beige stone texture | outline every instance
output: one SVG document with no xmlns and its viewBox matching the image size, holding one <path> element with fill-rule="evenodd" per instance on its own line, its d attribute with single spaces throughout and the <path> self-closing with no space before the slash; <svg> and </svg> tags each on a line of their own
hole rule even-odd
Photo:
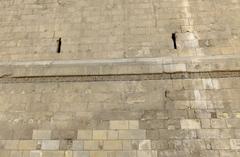
<svg viewBox="0 0 240 157">
<path fill-rule="evenodd" d="M 93 135 L 93 131 L 91 130 L 78 130 L 78 134 L 77 138 L 81 140 L 82 139 L 86 140 L 87 139 L 92 139 Z"/>
<path fill-rule="evenodd" d="M 37 149 L 38 142 L 35 140 L 20 140 L 19 143 L 19 150 L 33 150 Z"/>
<path fill-rule="evenodd" d="M 104 141 L 103 149 L 106 150 L 122 150 L 123 149 L 122 142 L 123 141 L 117 140 L 107 140 L 109 141 Z"/>
<path fill-rule="evenodd" d="M 42 150 L 59 150 L 60 142 L 59 140 L 42 140 L 41 145 L 42 146 Z"/>
<path fill-rule="evenodd" d="M 119 133 L 119 139 L 145 139 L 146 137 L 146 131 L 144 130 L 120 130 Z"/>
<path fill-rule="evenodd" d="M 129 129 L 139 129 L 139 121 L 134 120 L 130 120 L 129 123 Z"/>
<path fill-rule="evenodd" d="M 108 155 L 106 151 L 91 151 L 90 153 L 90 157 L 108 157 Z"/>
<path fill-rule="evenodd" d="M 108 130 L 107 133 L 107 139 L 113 140 L 114 139 L 118 139 L 118 131 L 116 130 Z"/>
<path fill-rule="evenodd" d="M 127 120 L 125 121 L 110 121 L 110 129 L 114 129 L 112 130 L 117 129 L 129 129 L 129 124 Z"/>
<path fill-rule="evenodd" d="M 36 150 L 34 150 L 30 152 L 30 156 L 28 157 L 42 157 L 42 151 Z"/>
<path fill-rule="evenodd" d="M 91 140 L 93 141 L 84 141 L 84 150 L 101 150 L 101 149 L 103 146 L 103 142 L 101 141 L 95 140 Z"/>
<path fill-rule="evenodd" d="M 240 29 L 239 25 L 240 1 L 236 0 L 0 0 L 0 157 L 240 157 L 240 150 Z"/>
<path fill-rule="evenodd" d="M 93 140 L 100 140 L 107 139 L 107 130 L 93 130 Z"/>
<path fill-rule="evenodd" d="M 51 139 L 51 130 L 33 130 L 33 138 L 31 139 Z"/>
<path fill-rule="evenodd" d="M 181 125 L 181 128 L 184 129 L 200 129 L 201 127 L 200 122 L 197 120 L 189 119 L 185 119 L 180 121 Z"/>
<path fill-rule="evenodd" d="M 239 150 L 240 148 L 240 140 L 238 139 L 230 139 L 230 141 L 231 149 L 235 150 Z"/>
</svg>

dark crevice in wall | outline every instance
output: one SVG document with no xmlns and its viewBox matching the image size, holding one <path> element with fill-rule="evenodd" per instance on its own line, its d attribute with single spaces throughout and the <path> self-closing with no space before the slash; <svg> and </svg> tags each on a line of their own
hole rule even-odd
<svg viewBox="0 0 240 157">
<path fill-rule="evenodd" d="M 176 37 L 177 39 L 176 33 L 172 33 L 172 37 L 174 49 L 177 49 L 177 44 Z"/>
<path fill-rule="evenodd" d="M 164 80 L 185 79 L 196 79 L 217 78 L 227 78 L 240 77 L 240 70 L 236 71 L 222 71 L 200 72 L 181 72 L 171 73 L 141 74 L 124 74 L 102 75 L 92 75 L 62 76 L 41 76 L 13 77 L 6 77 L 0 78 L 0 83 L 28 83 L 43 82 L 41 83 L 48 82 L 90 82 L 117 81 L 134 81 L 155 80 Z M 167 97 L 168 93 L 166 93 Z"/>
<path fill-rule="evenodd" d="M 61 53 L 62 39 L 60 37 L 57 41 L 58 45 L 57 46 L 57 53 Z"/>
</svg>

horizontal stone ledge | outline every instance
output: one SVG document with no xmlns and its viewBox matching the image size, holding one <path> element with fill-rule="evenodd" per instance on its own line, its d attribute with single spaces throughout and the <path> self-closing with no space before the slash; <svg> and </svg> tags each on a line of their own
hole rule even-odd
<svg viewBox="0 0 240 157">
<path fill-rule="evenodd" d="M 0 62 L 0 77 L 4 78 L 5 77 L 11 78 L 24 77 L 33 77 L 62 76 L 84 76 L 111 75 L 117 75 L 140 74 L 154 74 L 167 73 L 190 72 L 198 72 L 221 71 L 236 71 L 240 70 L 240 55 L 226 56 L 221 55 L 219 56 L 209 56 L 187 57 L 173 57 L 151 58 L 139 58 L 119 59 L 97 60 L 72 60 L 50 61 L 38 61 L 4 62 Z"/>
</svg>

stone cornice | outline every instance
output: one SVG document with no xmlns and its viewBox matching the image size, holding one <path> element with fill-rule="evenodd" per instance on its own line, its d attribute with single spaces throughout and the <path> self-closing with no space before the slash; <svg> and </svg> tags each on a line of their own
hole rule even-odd
<svg viewBox="0 0 240 157">
<path fill-rule="evenodd" d="M 74 60 L 52 61 L 39 61 L 4 62 L 0 62 L 0 78 L 13 78 L 36 77 L 57 77 L 98 76 L 135 75 L 145 75 L 184 74 L 202 73 L 221 72 L 236 72 L 240 70 L 240 55 L 234 56 L 212 56 L 208 57 L 204 56 L 194 57 L 175 57 L 153 58 L 137 58 L 121 59 L 99 60 Z"/>
</svg>

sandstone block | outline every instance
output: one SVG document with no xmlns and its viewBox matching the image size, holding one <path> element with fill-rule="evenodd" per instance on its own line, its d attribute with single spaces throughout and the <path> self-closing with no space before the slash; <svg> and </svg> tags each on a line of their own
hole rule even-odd
<svg viewBox="0 0 240 157">
<path fill-rule="evenodd" d="M 220 149 L 218 150 L 230 149 L 230 144 L 229 139 L 214 139 L 214 141 L 213 139 L 211 143 L 212 149 Z"/>
<path fill-rule="evenodd" d="M 51 130 L 33 130 L 33 139 L 51 139 Z"/>
<path fill-rule="evenodd" d="M 73 157 L 90 157 L 90 153 L 86 151 L 73 151 Z"/>
<path fill-rule="evenodd" d="M 72 146 L 72 150 L 83 150 L 83 149 L 84 145 L 83 147 L 84 142 L 82 141 L 73 141 Z"/>
<path fill-rule="evenodd" d="M 200 129 L 201 127 L 200 122 L 198 120 L 188 119 L 182 119 L 180 122 L 182 130 L 183 129 Z"/>
<path fill-rule="evenodd" d="M 220 138 L 220 131 L 217 129 L 200 129 L 202 130 L 197 130 L 197 134 L 199 138 L 204 139 L 211 139 Z"/>
<path fill-rule="evenodd" d="M 152 143 L 151 148 L 154 150 L 161 150 L 168 149 L 168 141 L 166 140 L 151 140 L 151 145 Z"/>
<path fill-rule="evenodd" d="M 30 157 L 42 157 L 42 151 L 36 150 L 34 151 L 30 151 Z"/>
<path fill-rule="evenodd" d="M 20 144 L 19 140 L 4 140 L 0 142 L 1 144 L 0 143 L 0 148 L 3 148 L 7 150 L 17 150 L 19 146 L 19 142 Z M 2 143 L 2 147 L 1 145 Z"/>
<path fill-rule="evenodd" d="M 73 157 L 73 151 L 68 151 L 70 150 L 66 151 L 65 152 L 65 156 L 63 157 Z"/>
<path fill-rule="evenodd" d="M 157 151 L 137 151 L 137 157 L 157 157 Z"/>
<path fill-rule="evenodd" d="M 142 150 L 151 150 L 151 141 L 149 140 L 140 140 L 139 143 L 139 148 L 137 149 Z"/>
<path fill-rule="evenodd" d="M 122 141 L 123 149 L 124 150 L 132 150 L 132 144 L 131 140 L 124 140 Z"/>
<path fill-rule="evenodd" d="M 12 150 L 10 153 L 10 157 L 22 157 L 22 151 L 20 151 Z"/>
<path fill-rule="evenodd" d="M 201 127 L 205 129 L 207 129 L 211 127 L 211 123 L 210 119 L 201 119 Z"/>
<path fill-rule="evenodd" d="M 99 140 L 103 139 L 107 139 L 107 131 L 105 130 L 93 130 L 93 139 L 96 140 L 96 139 Z"/>
<path fill-rule="evenodd" d="M 71 140 L 60 140 L 60 144 L 59 149 L 62 150 L 68 150 L 72 148 L 73 141 Z"/>
<path fill-rule="evenodd" d="M 118 139 L 118 131 L 116 130 L 108 130 L 107 133 L 107 139 L 113 139 L 111 140 L 115 139 Z"/>
<path fill-rule="evenodd" d="M 145 139 L 146 137 L 146 131 L 144 130 L 120 130 L 119 133 L 119 139 Z"/>
<path fill-rule="evenodd" d="M 91 151 L 90 153 L 90 157 L 108 157 L 108 155 L 106 151 Z"/>
<path fill-rule="evenodd" d="M 112 130 L 117 129 L 128 129 L 129 127 L 128 121 L 127 120 L 125 121 L 110 121 L 110 129 L 114 129 Z"/>
<path fill-rule="evenodd" d="M 37 142 L 36 140 L 20 140 L 19 145 L 19 150 L 36 150 L 37 148 L 38 143 Z"/>
<path fill-rule="evenodd" d="M 135 120 L 130 120 L 129 123 L 129 129 L 139 129 L 139 121 Z"/>
<path fill-rule="evenodd" d="M 137 155 L 136 151 L 117 151 L 116 153 L 115 151 L 113 156 L 109 156 L 112 157 L 137 157 Z"/>
<path fill-rule="evenodd" d="M 231 149 L 238 150 L 240 149 L 240 139 L 230 139 L 230 141 Z"/>
<path fill-rule="evenodd" d="M 42 157 L 65 157 L 65 155 L 64 151 L 43 151 L 42 153 Z"/>
<path fill-rule="evenodd" d="M 211 124 L 212 128 L 217 128 L 221 129 L 222 127 L 222 129 L 227 127 L 226 124 L 225 120 L 223 119 L 211 119 Z"/>
<path fill-rule="evenodd" d="M 103 149 L 106 150 L 122 150 L 123 149 L 122 142 L 123 141 L 115 140 L 112 140 L 108 141 L 104 141 L 104 144 Z"/>
<path fill-rule="evenodd" d="M 78 139 L 82 140 L 80 139 L 84 140 L 88 139 L 92 139 L 93 133 L 93 131 L 91 130 L 78 130 L 77 140 Z"/>
<path fill-rule="evenodd" d="M 9 150 L 1 150 L 0 153 L 0 157 L 9 157 L 11 154 L 10 155 L 11 151 Z"/>
<path fill-rule="evenodd" d="M 101 150 L 103 148 L 103 144 L 102 141 L 100 141 L 94 140 L 96 141 L 90 140 L 92 141 L 84 141 L 84 150 Z"/>
<path fill-rule="evenodd" d="M 42 150 L 59 150 L 60 142 L 59 140 L 43 140 L 42 143 Z"/>
<path fill-rule="evenodd" d="M 56 140 L 69 139 L 73 140 L 77 139 L 77 130 L 69 130 L 66 129 L 62 130 L 53 130 L 51 134 L 51 139 Z"/>
</svg>

